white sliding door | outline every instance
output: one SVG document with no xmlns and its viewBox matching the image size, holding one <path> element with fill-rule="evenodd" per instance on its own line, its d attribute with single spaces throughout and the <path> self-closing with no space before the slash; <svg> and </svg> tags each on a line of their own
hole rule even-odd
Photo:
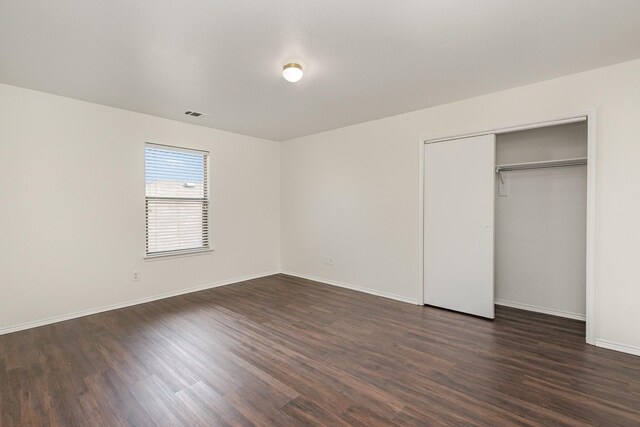
<svg viewBox="0 0 640 427">
<path fill-rule="evenodd" d="M 426 144 L 425 150 L 424 222 L 424 303 L 453 310 L 494 319 L 494 209 L 495 163 L 495 135 L 479 136 Z"/>
</svg>

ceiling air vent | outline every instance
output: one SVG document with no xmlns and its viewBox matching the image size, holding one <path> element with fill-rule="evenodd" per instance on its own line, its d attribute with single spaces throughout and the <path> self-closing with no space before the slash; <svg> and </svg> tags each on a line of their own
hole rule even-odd
<svg viewBox="0 0 640 427">
<path fill-rule="evenodd" d="M 203 113 L 192 111 L 187 111 L 183 114 L 192 116 L 197 117 L 203 115 Z"/>
</svg>

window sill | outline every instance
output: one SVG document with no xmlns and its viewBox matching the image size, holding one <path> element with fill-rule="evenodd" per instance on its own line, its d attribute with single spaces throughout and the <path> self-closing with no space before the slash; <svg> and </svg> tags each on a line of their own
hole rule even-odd
<svg viewBox="0 0 640 427">
<path fill-rule="evenodd" d="M 154 255 L 148 255 L 144 256 L 144 261 L 153 261 L 165 259 L 181 258 L 185 257 L 200 256 L 209 254 L 215 251 L 213 249 L 200 249 L 196 250 L 188 251 L 176 253 L 160 254 Z"/>
</svg>

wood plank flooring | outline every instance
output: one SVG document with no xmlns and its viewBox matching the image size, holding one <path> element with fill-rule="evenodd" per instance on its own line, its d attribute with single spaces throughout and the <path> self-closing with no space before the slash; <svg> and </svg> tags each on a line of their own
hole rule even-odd
<svg viewBox="0 0 640 427">
<path fill-rule="evenodd" d="M 277 275 L 0 336 L 0 425 L 5 426 L 138 426 L 306 425 L 355 426 L 396 425 L 576 426 L 581 425 L 626 426 L 640 425 L 640 358 L 585 345 L 583 322 L 498 307 L 495 322 L 428 307 L 420 307 L 287 276 Z"/>
</svg>

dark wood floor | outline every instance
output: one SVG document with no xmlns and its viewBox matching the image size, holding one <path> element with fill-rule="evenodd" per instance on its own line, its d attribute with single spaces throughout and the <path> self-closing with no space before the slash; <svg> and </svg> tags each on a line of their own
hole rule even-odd
<svg viewBox="0 0 640 427">
<path fill-rule="evenodd" d="M 0 420 L 2 426 L 121 426 L 307 425 L 582 425 L 625 426 L 640 425 L 640 358 L 584 345 L 584 326 L 581 322 L 498 307 L 498 318 L 494 322 L 433 308 L 415 306 L 287 276 L 277 275 L 11 334 L 0 336 Z"/>
</svg>

